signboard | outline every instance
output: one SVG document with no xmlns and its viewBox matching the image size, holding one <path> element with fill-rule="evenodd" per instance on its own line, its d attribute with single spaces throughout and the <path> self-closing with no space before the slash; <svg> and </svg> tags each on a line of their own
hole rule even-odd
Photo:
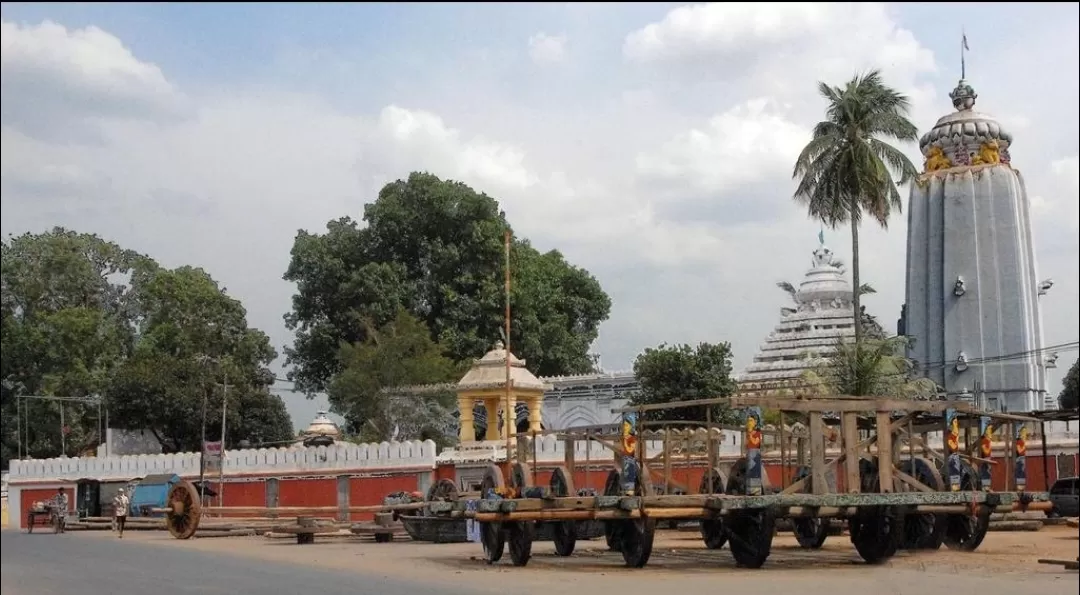
<svg viewBox="0 0 1080 595">
<path fill-rule="evenodd" d="M 214 442 L 204 441 L 203 453 L 204 471 L 215 471 L 220 470 L 222 454 L 222 443 L 219 441 Z"/>
</svg>

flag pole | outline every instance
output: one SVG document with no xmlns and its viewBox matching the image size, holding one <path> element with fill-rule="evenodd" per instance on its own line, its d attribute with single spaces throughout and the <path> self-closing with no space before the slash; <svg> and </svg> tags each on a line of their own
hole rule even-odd
<svg viewBox="0 0 1080 595">
<path fill-rule="evenodd" d="M 966 36 L 966 32 L 964 28 L 962 28 L 962 39 L 960 51 L 961 57 L 961 79 L 966 81 L 966 60 L 965 53 L 968 47 Z"/>
<path fill-rule="evenodd" d="M 512 410 L 511 401 L 512 382 L 511 373 L 511 343 L 510 339 L 511 325 L 511 307 L 510 303 L 511 287 L 510 255 L 511 237 L 511 231 L 507 229 L 504 235 L 504 277 L 505 309 L 504 314 L 505 382 L 504 426 L 506 434 L 506 449 L 507 481 L 509 481 L 512 474 L 512 451 L 511 428 L 516 427 L 516 412 Z"/>
</svg>

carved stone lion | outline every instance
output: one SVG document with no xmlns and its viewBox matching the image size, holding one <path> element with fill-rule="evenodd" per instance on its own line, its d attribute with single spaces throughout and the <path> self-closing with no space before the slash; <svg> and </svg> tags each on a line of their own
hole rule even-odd
<svg viewBox="0 0 1080 595">
<path fill-rule="evenodd" d="M 931 146 L 926 157 L 924 164 L 924 168 L 926 172 L 930 172 L 949 168 L 953 166 L 949 158 L 945 156 L 943 150 L 937 146 Z"/>
<path fill-rule="evenodd" d="M 1001 160 L 998 141 L 991 139 L 981 145 L 978 153 L 972 157 L 972 165 L 988 165 L 1001 163 Z"/>
</svg>

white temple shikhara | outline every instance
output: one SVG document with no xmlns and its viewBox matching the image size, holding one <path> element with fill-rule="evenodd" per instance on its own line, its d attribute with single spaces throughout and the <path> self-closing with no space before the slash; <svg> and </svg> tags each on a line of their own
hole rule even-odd
<svg viewBox="0 0 1080 595">
<path fill-rule="evenodd" d="M 822 243 L 814 250 L 812 264 L 794 295 L 795 307 L 782 308 L 780 321 L 738 380 L 742 387 L 769 387 L 797 381 L 804 372 L 822 364 L 824 360 L 836 352 L 837 342 L 854 338 L 853 292 L 851 286 L 844 276 L 844 269 L 834 258 L 832 251 Z"/>
<path fill-rule="evenodd" d="M 518 402 L 524 403 L 528 411 L 528 431 L 541 431 L 542 413 L 545 391 L 553 388 L 539 379 L 526 369 L 524 361 L 507 352 L 502 342 L 498 342 L 492 350 L 474 362 L 473 366 L 458 383 L 457 390 L 460 421 L 459 440 L 463 443 L 476 441 L 474 425 L 474 407 L 478 401 L 482 403 L 486 412 L 487 426 L 484 440 L 500 440 L 516 434 L 516 413 L 506 416 L 507 404 L 510 412 L 515 412 Z M 510 357 L 510 372 L 509 403 L 507 403 L 506 357 Z M 503 423 L 493 423 L 501 415 Z"/>
<path fill-rule="evenodd" d="M 976 91 L 963 79 L 950 94 L 956 111 L 941 118 L 919 143 L 925 159 L 925 172 L 910 189 L 906 302 L 901 321 L 901 333 L 915 339 L 908 351 L 921 373 L 943 387 L 950 397 L 976 396 L 987 408 L 1023 412 L 1054 406 L 1046 388 L 1040 298 L 1052 284 L 1037 277 L 1028 199 L 1022 176 L 1012 166 L 1009 152 L 1013 138 L 993 117 L 975 110 Z"/>
</svg>

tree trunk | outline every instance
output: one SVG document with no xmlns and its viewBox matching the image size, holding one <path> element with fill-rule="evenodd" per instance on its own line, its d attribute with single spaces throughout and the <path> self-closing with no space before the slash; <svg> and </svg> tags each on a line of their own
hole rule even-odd
<svg viewBox="0 0 1080 595">
<path fill-rule="evenodd" d="M 862 316 L 861 311 L 859 241 L 859 218 L 852 216 L 851 221 L 852 245 L 852 259 L 853 303 L 854 317 L 853 321 L 854 336 L 856 351 L 856 355 L 858 355 L 862 337 Z M 852 205 L 852 209 L 858 209 L 858 205 Z"/>
</svg>

